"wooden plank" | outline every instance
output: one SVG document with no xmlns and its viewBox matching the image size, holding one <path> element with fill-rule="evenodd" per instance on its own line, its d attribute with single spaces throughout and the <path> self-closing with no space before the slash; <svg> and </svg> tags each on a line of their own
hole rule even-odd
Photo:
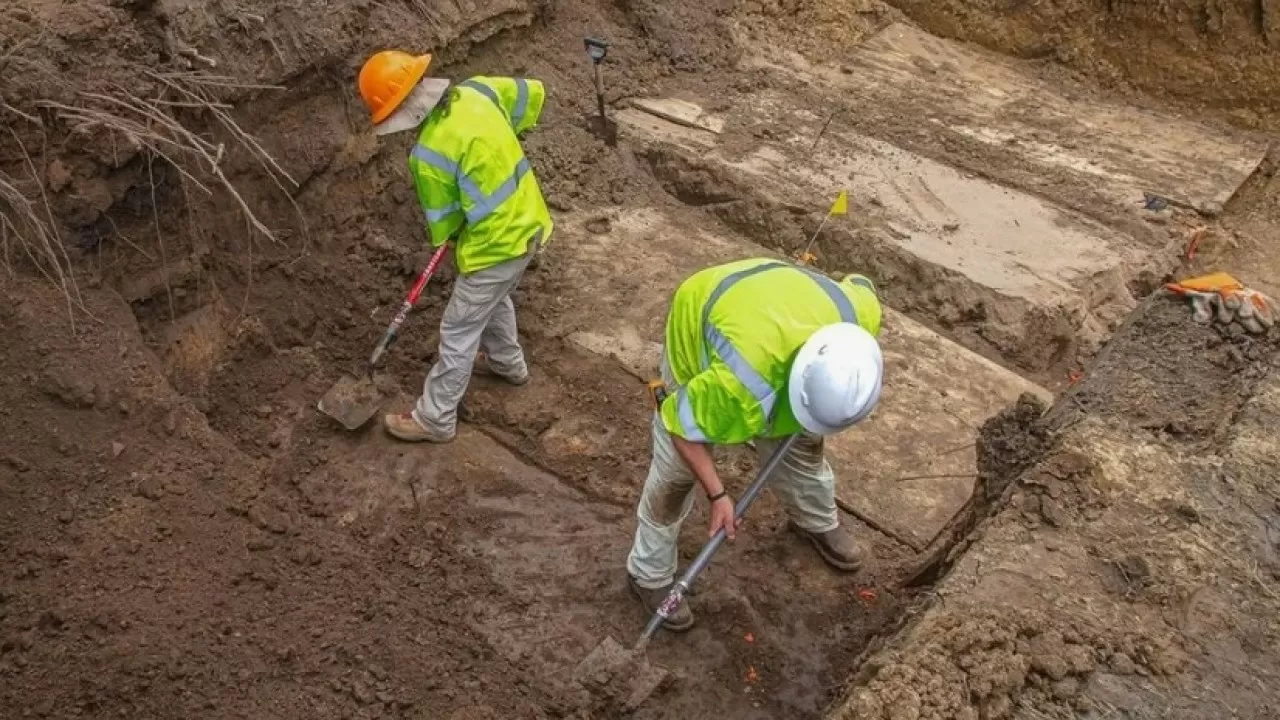
<svg viewBox="0 0 1280 720">
<path fill-rule="evenodd" d="M 691 102 L 673 98 L 639 98 L 631 100 L 631 106 L 648 113 L 686 127 L 706 130 L 716 134 L 722 134 L 725 123 L 723 118 L 706 113 L 701 106 Z"/>
</svg>

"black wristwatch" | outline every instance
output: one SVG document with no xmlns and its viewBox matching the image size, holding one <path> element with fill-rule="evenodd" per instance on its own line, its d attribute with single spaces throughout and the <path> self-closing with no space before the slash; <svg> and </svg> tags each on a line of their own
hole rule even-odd
<svg viewBox="0 0 1280 720">
<path fill-rule="evenodd" d="M 709 502 L 713 503 L 719 499 L 727 496 L 727 492 L 723 487 L 721 491 L 714 495 L 708 495 Z"/>
</svg>

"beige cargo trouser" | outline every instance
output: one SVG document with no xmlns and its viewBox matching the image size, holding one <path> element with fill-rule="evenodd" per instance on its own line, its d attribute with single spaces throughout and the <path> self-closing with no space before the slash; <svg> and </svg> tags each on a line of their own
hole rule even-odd
<svg viewBox="0 0 1280 720">
<path fill-rule="evenodd" d="M 658 414 L 654 413 L 652 423 L 653 450 L 651 464 L 637 509 L 637 526 L 634 542 L 627 561 L 627 570 L 642 588 L 653 589 L 665 587 L 673 582 L 677 568 L 677 540 L 682 523 L 692 510 L 696 478 L 678 453 Z M 804 434 L 800 437 L 766 484 L 777 495 L 790 519 L 803 530 L 820 533 L 838 528 L 839 520 L 834 494 L 834 473 L 824 456 L 822 436 Z M 779 439 L 755 438 L 759 466 L 764 465 L 779 443 Z M 664 351 L 661 373 L 663 379 L 670 387 L 674 382 L 666 365 Z"/>
<path fill-rule="evenodd" d="M 517 286 L 540 244 L 534 241 L 524 256 L 466 275 L 456 277 L 451 297 L 441 320 L 438 358 L 424 382 L 423 391 L 411 413 L 418 423 L 429 430 L 445 435 L 456 433 L 457 408 L 469 383 L 477 352 L 483 348 L 490 368 L 501 376 L 520 379 L 529 373 L 518 338 L 515 308 L 510 296 Z"/>
</svg>

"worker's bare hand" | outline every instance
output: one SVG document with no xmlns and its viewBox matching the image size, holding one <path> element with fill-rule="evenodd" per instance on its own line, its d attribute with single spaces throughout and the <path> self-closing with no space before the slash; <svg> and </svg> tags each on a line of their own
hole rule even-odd
<svg viewBox="0 0 1280 720">
<path fill-rule="evenodd" d="M 727 495 L 718 499 L 711 504 L 708 536 L 712 537 L 723 527 L 726 532 L 727 539 L 732 540 L 736 538 L 736 530 L 741 521 L 734 521 L 734 505 L 731 499 Z"/>
</svg>

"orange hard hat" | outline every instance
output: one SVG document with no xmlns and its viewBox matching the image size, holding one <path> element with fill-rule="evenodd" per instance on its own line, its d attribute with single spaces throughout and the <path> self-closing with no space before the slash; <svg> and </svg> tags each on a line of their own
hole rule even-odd
<svg viewBox="0 0 1280 720">
<path fill-rule="evenodd" d="M 432 58 L 430 54 L 415 56 L 402 51 L 387 50 L 376 53 L 366 61 L 358 76 L 358 85 L 361 96 L 371 112 L 372 122 L 376 125 L 387 119 L 410 94 L 426 72 Z"/>
</svg>

